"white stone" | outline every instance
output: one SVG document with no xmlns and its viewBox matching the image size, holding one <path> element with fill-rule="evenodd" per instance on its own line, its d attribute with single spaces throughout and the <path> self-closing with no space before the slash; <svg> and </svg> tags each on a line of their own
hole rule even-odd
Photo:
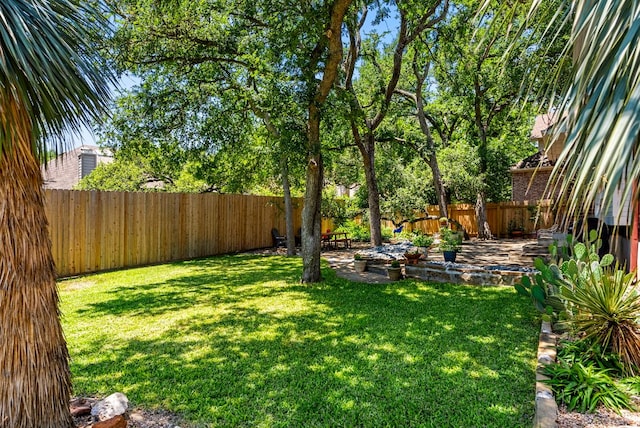
<svg viewBox="0 0 640 428">
<path fill-rule="evenodd" d="M 94 404 L 91 411 L 91 415 L 96 419 L 100 421 L 107 420 L 119 415 L 125 414 L 128 408 L 129 401 L 125 394 L 117 392 Z"/>
</svg>

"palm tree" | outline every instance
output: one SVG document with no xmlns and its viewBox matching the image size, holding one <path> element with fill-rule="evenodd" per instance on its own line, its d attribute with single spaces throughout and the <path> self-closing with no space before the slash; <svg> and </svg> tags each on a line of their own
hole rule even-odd
<svg viewBox="0 0 640 428">
<path fill-rule="evenodd" d="M 43 202 L 42 179 L 38 160 L 47 152 L 47 141 L 55 145 L 56 151 L 63 148 L 64 137 L 78 130 L 79 126 L 99 117 L 105 110 L 108 99 L 111 74 L 99 68 L 100 62 L 89 45 L 97 25 L 105 23 L 98 16 L 97 10 L 79 6 L 76 0 L 3 0 L 0 4 L 0 371 L 0 427 L 73 427 L 68 405 L 71 392 L 68 353 L 59 318 L 58 297 L 55 280 L 55 271 Z"/>
<path fill-rule="evenodd" d="M 612 203 L 617 189 L 620 185 L 627 200 L 638 201 L 638 191 L 632 184 L 640 178 L 640 165 L 637 154 L 640 131 L 640 3 L 629 0 L 610 1 L 582 0 L 567 4 L 567 9 L 574 18 L 572 32 L 572 48 L 574 60 L 573 77 L 561 108 L 567 113 L 564 126 L 568 131 L 567 141 L 558 162 L 562 167 L 554 170 L 554 177 L 558 187 L 568 203 L 569 213 L 587 215 L 589 208 L 595 203 L 598 192 L 602 190 L 602 205 L 606 210 Z"/>
</svg>

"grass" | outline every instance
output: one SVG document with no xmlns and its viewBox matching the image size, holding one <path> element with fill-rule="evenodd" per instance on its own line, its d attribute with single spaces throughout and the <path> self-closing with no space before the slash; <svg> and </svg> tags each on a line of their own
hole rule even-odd
<svg viewBox="0 0 640 428">
<path fill-rule="evenodd" d="M 528 301 L 517 296 L 512 288 L 454 286 L 407 280 L 385 285 L 358 284 L 337 278 L 329 268 L 322 268 L 326 280 L 318 285 L 300 285 L 301 259 L 236 255 L 93 275 L 60 282 L 62 317 L 72 361 L 75 394 L 103 396 L 121 390 L 136 406 L 165 409 L 181 414 L 187 422 L 182 427 L 247 426 L 342 426 L 507 427 L 530 426 L 533 414 L 535 355 L 538 327 Z"/>
</svg>

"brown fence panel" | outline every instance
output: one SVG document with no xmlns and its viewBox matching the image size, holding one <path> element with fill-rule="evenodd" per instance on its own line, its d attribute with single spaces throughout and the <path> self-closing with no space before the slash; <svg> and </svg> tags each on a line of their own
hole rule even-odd
<svg viewBox="0 0 640 428">
<path fill-rule="evenodd" d="M 158 263 L 268 247 L 272 245 L 271 228 L 276 227 L 284 234 L 285 228 L 284 204 L 282 198 L 244 195 L 109 192 L 59 190 L 45 190 L 46 202 L 45 207 L 49 225 L 53 254 L 59 276 L 67 276 L 99 271 Z M 302 199 L 294 199 L 294 227 L 297 231 L 301 224 Z"/>
<path fill-rule="evenodd" d="M 511 202 L 491 203 L 487 204 L 487 220 L 493 234 L 497 237 L 507 237 L 511 225 L 516 226 L 522 226 L 526 234 L 533 234 L 536 230 L 550 228 L 554 223 L 554 215 L 550 210 L 551 202 L 547 200 L 537 202 Z M 474 204 L 455 204 L 448 206 L 449 218 L 459 222 L 471 236 L 477 236 L 478 232 Z M 437 219 L 439 215 L 438 205 L 426 206 L 426 211 L 433 219 L 404 223 L 405 231 L 414 231 L 418 230 L 424 233 L 433 234 L 439 231 L 439 224 Z M 383 221 L 381 226 L 389 228 L 396 228 L 391 221 Z M 425 217 L 424 213 L 415 213 L 415 218 Z"/>
</svg>

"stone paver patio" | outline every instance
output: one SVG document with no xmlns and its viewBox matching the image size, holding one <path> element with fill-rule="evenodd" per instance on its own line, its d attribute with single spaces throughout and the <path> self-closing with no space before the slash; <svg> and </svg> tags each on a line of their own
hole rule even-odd
<svg viewBox="0 0 640 428">
<path fill-rule="evenodd" d="M 494 265 L 509 266 L 532 267 L 532 258 L 528 256 L 523 256 L 527 247 L 535 246 L 537 240 L 521 239 L 479 240 L 472 239 L 464 242 L 456 260 L 457 263 L 481 266 Z M 354 254 L 358 252 L 364 252 L 371 249 L 370 243 L 354 243 L 352 248 L 328 251 L 322 251 L 322 257 L 326 259 L 339 276 L 358 282 L 381 283 L 391 282 L 385 275 L 375 271 L 368 271 L 361 273 L 355 272 L 353 265 Z M 434 249 L 429 252 L 429 260 L 443 261 L 442 254 Z"/>
</svg>

